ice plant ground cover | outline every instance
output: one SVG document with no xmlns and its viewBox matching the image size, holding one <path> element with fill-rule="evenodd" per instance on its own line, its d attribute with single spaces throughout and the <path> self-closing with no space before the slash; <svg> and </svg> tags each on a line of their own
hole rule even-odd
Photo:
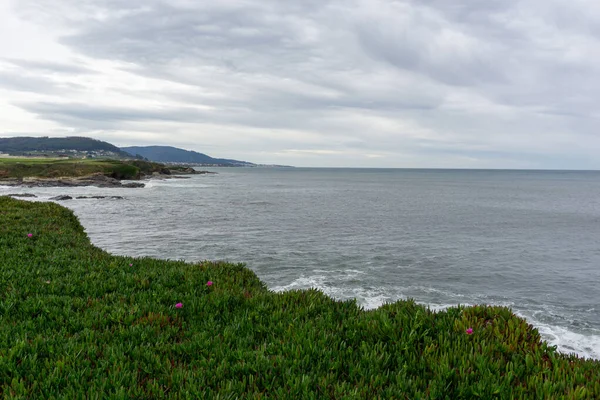
<svg viewBox="0 0 600 400">
<path fill-rule="evenodd" d="M 293 398 L 301 399 L 457 398 L 600 398 L 600 362 L 560 354 L 541 341 L 537 331 L 505 308 L 481 306 L 434 312 L 411 301 L 401 301 L 363 312 L 354 302 L 338 302 L 315 290 L 272 293 L 246 266 L 219 262 L 194 263 L 113 256 L 91 245 L 76 217 L 67 209 L 52 203 L 35 203 L 0 197 L 0 393 L 3 398 Z"/>
</svg>

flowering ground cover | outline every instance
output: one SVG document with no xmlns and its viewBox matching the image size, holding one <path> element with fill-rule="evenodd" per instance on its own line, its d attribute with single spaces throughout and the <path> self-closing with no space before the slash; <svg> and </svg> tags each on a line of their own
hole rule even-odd
<svg viewBox="0 0 600 400">
<path fill-rule="evenodd" d="M 541 340 L 537 331 L 506 308 L 481 306 L 434 312 L 409 300 L 386 305 L 376 310 L 364 311 L 353 302 L 338 302 L 315 290 L 273 293 L 244 265 L 219 262 L 194 263 L 113 256 L 91 245 L 81 225 L 71 211 L 53 203 L 33 203 L 0 196 L 0 394 L 5 398 L 207 398 L 224 399 L 247 398 L 315 399 L 514 398 L 600 398 L 600 362 L 559 354 Z"/>
</svg>

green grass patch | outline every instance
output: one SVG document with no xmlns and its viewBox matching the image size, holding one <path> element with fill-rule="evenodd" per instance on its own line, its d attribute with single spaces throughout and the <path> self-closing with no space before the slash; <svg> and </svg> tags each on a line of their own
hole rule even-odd
<svg viewBox="0 0 600 400">
<path fill-rule="evenodd" d="M 58 161 L 65 160 L 64 158 L 50 158 L 42 157 L 38 158 L 28 157 L 16 157 L 4 158 L 0 157 L 0 164 L 15 164 L 22 163 L 41 164 Z"/>
<path fill-rule="evenodd" d="M 451 309 L 435 313 L 412 301 L 401 301 L 365 312 L 353 302 L 338 302 L 315 290 L 272 293 L 246 266 L 221 262 L 193 263 L 113 256 L 91 245 L 73 212 L 56 204 L 27 202 L 0 196 L 0 392 L 4 398 L 209 398 L 354 399 L 568 398 L 577 399 L 600 398 L 600 363 L 558 353 L 541 340 L 537 331 L 506 308 L 483 306 Z"/>
<path fill-rule="evenodd" d="M 149 175 L 155 172 L 162 171 L 166 169 L 165 165 L 141 160 L 113 160 L 107 159 L 103 160 L 91 159 L 47 159 L 25 158 L 0 158 L 0 179 L 5 178 L 24 178 L 31 177 L 48 178 L 71 177 L 80 177 L 98 173 L 119 179 L 139 179 L 141 175 Z"/>
</svg>

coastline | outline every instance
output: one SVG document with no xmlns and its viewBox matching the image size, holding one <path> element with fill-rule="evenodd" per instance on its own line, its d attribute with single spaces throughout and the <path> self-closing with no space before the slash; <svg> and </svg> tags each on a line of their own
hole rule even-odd
<svg viewBox="0 0 600 400">
<path fill-rule="evenodd" d="M 99 173 L 79 177 L 66 177 L 52 178 L 38 177 L 12 178 L 0 180 L 0 185 L 4 186 L 33 188 L 38 187 L 76 187 L 91 186 L 103 188 L 142 188 L 146 185 L 141 182 L 131 182 L 131 179 L 120 179 L 110 177 Z M 170 174 L 159 173 L 139 178 L 135 181 L 146 181 L 154 179 L 188 179 L 190 175 L 216 174 L 215 172 L 203 171 L 196 171 L 193 173 L 183 173 L 177 170 L 174 174 Z M 129 182 L 123 183 L 124 180 Z"/>
<path fill-rule="evenodd" d="M 260 393 L 321 394 L 319 387 L 330 385 L 337 393 L 365 398 L 404 393 L 412 397 L 440 392 L 455 398 L 497 392 L 503 396 L 529 396 L 540 392 L 551 396 L 600 395 L 600 363 L 560 354 L 540 340 L 536 330 L 505 308 L 480 306 L 455 308 L 433 313 L 411 301 L 399 301 L 371 311 L 363 311 L 353 302 L 337 302 L 315 290 L 270 293 L 254 273 L 242 265 L 217 262 L 192 263 L 113 256 L 91 245 L 73 212 L 53 203 L 27 202 L 0 197 L 2 225 L 9 227 L 0 234 L 0 248 L 5 261 L 1 272 L 10 288 L 4 300 L 23 298 L 6 317 L 11 319 L 0 328 L 10 332 L 10 345 L 24 348 L 8 361 L 21 366 L 4 376 L 19 380 L 26 374 L 36 377 L 41 385 L 53 385 L 53 381 L 84 370 L 84 379 L 67 380 L 52 393 L 86 393 L 92 389 L 109 396 L 113 389 L 143 397 L 152 394 L 149 387 L 138 382 L 164 382 L 161 394 L 182 395 L 196 386 L 196 396 L 226 393 L 247 396 Z M 31 344 L 22 343 L 23 326 L 32 326 L 47 333 Z M 94 350 L 84 357 L 60 358 L 84 345 Z M 122 359 L 118 381 L 117 376 L 94 365 L 114 365 Z M 167 369 L 143 363 L 153 358 L 173 361 Z M 19 393 L 30 397 L 40 393 L 26 382 Z M 86 325 L 92 342 L 80 343 L 77 339 Z M 46 340 L 52 340 L 59 352 L 45 353 Z M 12 215 L 20 215 L 22 222 L 5 225 Z M 119 348 L 137 349 L 128 357 Z M 112 382 L 112 389 L 102 389 L 101 382 Z M 28 354 L 39 361 L 32 363 L 23 357 Z M 210 376 L 192 368 L 199 364 Z M 586 379 L 578 380 L 575 371 L 580 371 Z M 398 381 L 385 376 L 405 376 Z M 295 379 L 306 376 L 304 385 Z M 351 365 L 358 374 L 348 374 Z M 58 362 L 63 367 L 52 373 Z M 185 383 L 176 377 L 186 375 Z M 46 304 L 42 310 L 35 304 Z"/>
<path fill-rule="evenodd" d="M 93 186 L 103 188 L 142 188 L 146 185 L 140 181 L 155 179 L 185 179 L 187 175 L 212 174 L 215 172 L 203 171 L 198 171 L 188 166 L 169 166 L 159 163 L 136 160 L 118 160 L 114 159 L 100 160 L 60 159 L 50 161 L 37 158 L 24 158 L 12 157 L 0 159 L 0 185 L 6 186 L 31 188 L 38 187 L 72 187 Z"/>
<path fill-rule="evenodd" d="M 497 281 L 499 290 L 476 284 L 444 283 L 461 272 L 462 266 L 481 265 L 464 273 L 464 277 L 495 272 L 502 267 L 505 280 L 520 276 L 521 271 L 503 267 L 506 263 L 518 266 L 544 264 L 542 259 L 520 259 L 518 250 L 540 245 L 536 241 L 520 245 L 503 242 L 494 249 L 481 240 L 473 239 L 474 246 L 491 249 L 487 254 L 470 256 L 468 247 L 463 250 L 464 259 L 457 263 L 452 254 L 444 252 L 445 244 L 457 241 L 439 234 L 431 244 L 431 252 L 421 253 L 398 242 L 398 247 L 390 252 L 370 244 L 387 243 L 384 235 L 375 235 L 373 240 L 365 240 L 362 233 L 338 229 L 334 231 L 326 228 L 308 231 L 302 227 L 312 222 L 298 217 L 292 226 L 284 224 L 293 217 L 286 208 L 277 207 L 288 196 L 288 189 L 298 186 L 292 174 L 279 171 L 239 169 L 230 172 L 213 169 L 222 174 L 212 178 L 197 177 L 190 180 L 153 180 L 147 186 L 149 190 L 82 188 L 42 188 L 35 190 L 2 188 L 0 194 L 34 192 L 40 201 L 46 201 L 58 195 L 68 195 L 72 198 L 121 195 L 126 199 L 117 203 L 110 199 L 99 201 L 73 200 L 65 204 L 79 216 L 94 244 L 115 254 L 191 260 L 224 258 L 237 262 L 247 262 L 260 277 L 273 290 L 307 289 L 313 287 L 338 300 L 357 299 L 358 304 L 367 309 L 375 309 L 385 303 L 410 298 L 435 310 L 462 305 L 487 304 L 508 307 L 539 330 L 543 338 L 564 354 L 575 353 L 582 357 L 600 359 L 600 336 L 598 316 L 592 308 L 597 298 L 587 295 L 588 306 L 581 307 L 577 295 L 562 300 L 544 299 L 544 293 L 551 292 L 557 297 L 566 295 L 550 281 L 546 287 L 546 275 L 533 272 L 539 280 L 524 284 L 529 292 L 523 295 L 503 288 L 503 279 Z M 359 239 L 354 247 L 337 242 L 338 247 L 331 247 L 342 234 Z M 254 226 L 272 226 L 280 233 L 276 236 L 266 229 L 258 236 L 252 235 Z M 273 191 L 271 176 L 287 183 L 281 189 L 282 196 Z M 435 232 L 425 223 L 405 238 L 416 237 L 423 232 Z M 303 215 L 317 215 L 322 208 L 315 202 L 312 211 L 303 206 Z M 309 245 L 314 238 L 330 249 L 325 253 Z M 552 255 L 556 267 L 566 250 L 557 249 Z M 433 280 L 439 268 L 448 269 L 444 279 Z M 586 268 L 586 263 L 573 260 L 572 268 Z M 352 209 L 347 208 L 338 212 L 353 218 Z M 375 225 L 385 227 L 385 222 L 364 225 L 369 231 Z M 262 218 L 264 212 L 271 212 L 281 217 Z M 511 221 L 511 215 L 504 213 L 501 220 Z M 585 254 L 585 249 L 574 244 L 573 248 Z M 317 186 L 305 181 L 303 187 L 311 188 Z M 294 196 L 301 203 L 307 202 L 305 197 Z M 156 234 L 146 235 L 148 226 Z M 572 293 L 572 286 L 566 284 L 567 292 Z M 576 232 L 586 227 L 575 225 Z M 537 289 L 542 290 L 542 296 L 535 295 Z M 351 175 L 354 182 L 361 176 Z M 324 201 L 332 196 L 319 196 Z M 311 256 L 306 256 L 306 249 L 311 250 Z M 277 225 L 265 225 L 269 220 Z M 363 199 L 354 205 L 365 204 Z M 505 249 L 517 250 L 510 254 Z M 487 262 L 493 257 L 497 262 Z"/>
</svg>

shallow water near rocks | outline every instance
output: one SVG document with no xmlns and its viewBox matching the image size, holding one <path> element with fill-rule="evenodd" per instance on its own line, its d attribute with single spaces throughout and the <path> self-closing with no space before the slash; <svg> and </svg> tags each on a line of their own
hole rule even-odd
<svg viewBox="0 0 600 400">
<path fill-rule="evenodd" d="M 544 338 L 564 352 L 600 359 L 600 172 L 432 170 L 220 168 L 217 175 L 197 175 L 185 180 L 151 180 L 144 189 L 56 188 L 0 188 L 0 193 L 36 193 L 41 201 L 62 193 L 70 196 L 117 195 L 126 199 L 76 199 L 59 203 L 74 210 L 94 244 L 114 254 L 189 260 L 220 259 L 245 263 L 274 291 L 315 287 L 337 299 L 355 299 L 364 309 L 410 297 L 437 310 L 457 304 L 491 304 L 508 306 L 539 329 Z"/>
</svg>

